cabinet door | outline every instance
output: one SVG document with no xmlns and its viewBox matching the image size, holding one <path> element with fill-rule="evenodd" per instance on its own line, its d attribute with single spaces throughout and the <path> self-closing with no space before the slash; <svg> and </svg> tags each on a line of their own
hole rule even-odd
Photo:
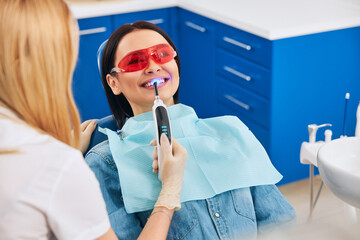
<svg viewBox="0 0 360 240">
<path fill-rule="evenodd" d="M 224 115 L 228 115 L 237 116 L 249 129 L 261 143 L 269 155 L 270 155 L 270 149 L 271 151 L 270 144 L 270 131 L 262 126 L 254 122 L 252 119 L 248 118 L 247 114 L 243 114 L 242 112 L 237 111 L 237 109 L 230 105 L 228 105 L 222 104 L 219 108 L 219 115 L 223 116 Z"/>
<path fill-rule="evenodd" d="M 216 112 L 215 105 L 216 107 L 215 70 L 215 23 L 211 20 L 185 10 L 180 10 L 180 21 L 179 19 L 180 29 L 179 43 L 178 50 L 180 55 L 181 65 L 180 88 L 180 102 L 194 108 L 199 117 L 203 118 L 215 116 Z"/>
<path fill-rule="evenodd" d="M 110 36 L 112 30 L 111 27 L 111 16 L 101 17 L 85 19 L 81 19 L 78 21 L 80 30 L 80 38 L 79 55 L 73 79 L 73 92 L 76 103 L 79 110 L 82 121 L 94 118 L 101 118 L 111 114 L 111 112 L 107 102 L 106 96 L 101 83 L 100 72 L 99 74 L 97 63 L 97 51 L 100 44 Z"/>
<path fill-rule="evenodd" d="M 232 53 L 250 60 L 262 65 L 266 67 L 271 67 L 272 47 L 272 43 L 271 41 L 249 33 L 224 24 L 219 24 L 218 33 L 216 37 L 217 39 L 217 44 L 222 48 L 227 50 Z"/>
<path fill-rule="evenodd" d="M 115 30 L 122 25 L 128 23 L 133 23 L 133 22 L 141 20 L 150 22 L 157 25 L 167 33 L 170 35 L 169 33 L 170 29 L 169 18 L 169 9 L 158 9 L 156 10 L 152 10 L 136 12 L 122 14 L 116 15 L 114 17 L 114 26 Z"/>
</svg>

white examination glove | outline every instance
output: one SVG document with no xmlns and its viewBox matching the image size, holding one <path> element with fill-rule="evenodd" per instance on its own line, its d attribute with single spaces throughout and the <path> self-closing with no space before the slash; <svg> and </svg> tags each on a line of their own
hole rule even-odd
<svg viewBox="0 0 360 240">
<path fill-rule="evenodd" d="M 163 156 L 161 169 L 162 183 L 162 189 L 159 195 L 157 202 L 155 203 L 155 207 L 165 207 L 169 209 L 173 209 L 177 210 L 181 208 L 180 198 L 180 194 L 182 186 L 183 180 L 183 176 L 186 163 L 188 157 L 186 149 L 179 144 L 176 140 L 172 138 L 172 150 L 168 139 L 164 133 L 160 136 L 162 156 Z M 154 160 L 153 164 L 153 168 L 154 173 L 158 173 L 158 157 L 157 150 L 155 147 L 153 154 Z M 149 145 L 156 146 L 156 140 L 153 140 Z"/>
</svg>

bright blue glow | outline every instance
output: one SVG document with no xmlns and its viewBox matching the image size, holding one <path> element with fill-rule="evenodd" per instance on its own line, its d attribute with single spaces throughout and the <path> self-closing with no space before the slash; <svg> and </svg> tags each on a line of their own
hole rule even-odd
<svg viewBox="0 0 360 240">
<path fill-rule="evenodd" d="M 155 78 L 149 83 L 152 85 L 154 85 L 155 81 L 157 84 L 157 86 L 161 85 L 163 82 L 162 78 Z"/>
</svg>

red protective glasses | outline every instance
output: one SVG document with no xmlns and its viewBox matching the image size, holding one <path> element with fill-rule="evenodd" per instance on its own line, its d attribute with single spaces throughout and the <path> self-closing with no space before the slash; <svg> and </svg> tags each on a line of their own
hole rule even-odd
<svg viewBox="0 0 360 240">
<path fill-rule="evenodd" d="M 176 53 L 170 45 L 166 44 L 160 44 L 144 49 L 137 50 L 128 54 L 119 62 L 118 67 L 114 67 L 111 71 L 110 74 L 114 72 L 132 72 L 141 70 L 145 68 L 149 63 L 149 58 L 151 58 L 155 63 L 160 64 L 164 64 L 170 61 L 176 57 Z"/>
</svg>

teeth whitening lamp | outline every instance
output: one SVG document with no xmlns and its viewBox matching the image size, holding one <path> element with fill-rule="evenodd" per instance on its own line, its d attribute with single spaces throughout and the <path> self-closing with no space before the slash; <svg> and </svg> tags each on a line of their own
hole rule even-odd
<svg viewBox="0 0 360 240">
<path fill-rule="evenodd" d="M 160 148 L 160 138 L 162 133 L 163 133 L 168 137 L 170 144 L 171 148 L 172 147 L 171 136 L 171 130 L 169 117 L 168 112 L 166 106 L 160 98 L 158 92 L 157 86 L 158 82 L 157 83 L 156 79 L 151 83 L 154 87 L 155 93 L 155 97 L 154 104 L 152 108 L 154 122 L 155 126 L 157 142 L 158 161 L 159 173 L 158 177 L 161 181 L 161 172 L 160 170 L 161 164 L 163 157 Z"/>
</svg>

